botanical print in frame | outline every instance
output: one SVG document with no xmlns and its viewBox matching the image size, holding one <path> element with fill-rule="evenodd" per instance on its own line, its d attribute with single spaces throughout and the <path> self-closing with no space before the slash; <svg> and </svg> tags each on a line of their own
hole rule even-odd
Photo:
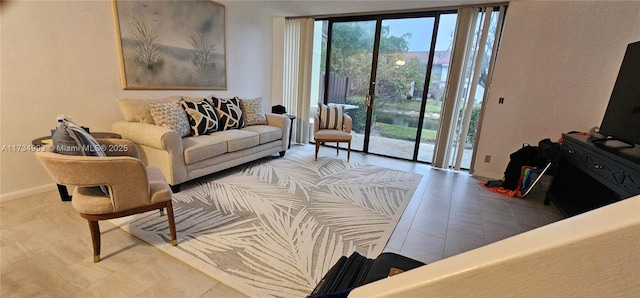
<svg viewBox="0 0 640 298">
<path fill-rule="evenodd" d="M 221 4 L 209 1 L 128 1 L 112 0 L 115 21 L 121 72 L 122 89 L 209 89 L 226 90 L 226 48 L 225 7 Z"/>
</svg>

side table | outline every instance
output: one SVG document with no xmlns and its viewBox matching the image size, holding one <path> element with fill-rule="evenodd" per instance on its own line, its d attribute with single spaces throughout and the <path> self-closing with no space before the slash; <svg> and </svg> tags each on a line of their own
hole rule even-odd
<svg viewBox="0 0 640 298">
<path fill-rule="evenodd" d="M 89 134 L 95 138 L 98 139 L 121 139 L 121 135 L 115 133 L 107 132 L 94 132 Z M 43 136 L 32 140 L 32 145 L 37 146 L 52 145 L 52 136 Z M 64 185 L 56 184 L 62 201 L 71 201 L 73 196 L 69 195 L 67 187 Z"/>
<path fill-rule="evenodd" d="M 294 115 L 287 115 L 289 118 L 291 122 L 290 125 L 290 131 L 289 140 L 288 149 L 292 148 L 291 147 L 292 133 L 294 121 L 297 117 Z"/>
</svg>

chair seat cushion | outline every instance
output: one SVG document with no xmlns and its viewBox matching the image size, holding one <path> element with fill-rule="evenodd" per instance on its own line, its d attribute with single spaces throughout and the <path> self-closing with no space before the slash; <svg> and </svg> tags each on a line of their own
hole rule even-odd
<svg viewBox="0 0 640 298">
<path fill-rule="evenodd" d="M 350 141 L 352 138 L 351 134 L 347 133 L 343 131 L 330 129 L 322 129 L 316 132 L 315 132 L 314 136 L 315 140 L 322 141 L 341 141 L 343 142 Z"/>
</svg>

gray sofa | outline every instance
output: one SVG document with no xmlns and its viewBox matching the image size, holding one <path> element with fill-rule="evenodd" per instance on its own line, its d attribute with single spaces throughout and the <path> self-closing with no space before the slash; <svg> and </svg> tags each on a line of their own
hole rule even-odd
<svg viewBox="0 0 640 298">
<path fill-rule="evenodd" d="M 125 120 L 115 122 L 112 127 L 114 132 L 120 134 L 122 138 L 132 140 L 138 147 L 141 160 L 148 166 L 154 166 L 159 168 L 175 192 L 179 191 L 181 183 L 277 153 L 283 157 L 288 146 L 290 119 L 283 115 L 265 113 L 267 122 L 263 125 L 252 125 L 241 128 L 214 132 L 206 135 L 181 137 L 177 131 L 157 125 L 148 108 L 147 102 L 165 103 L 176 102 L 182 98 L 187 101 L 198 102 L 203 98 L 192 98 L 181 96 L 174 96 L 156 100 L 132 99 L 121 99 L 117 101 Z"/>
</svg>

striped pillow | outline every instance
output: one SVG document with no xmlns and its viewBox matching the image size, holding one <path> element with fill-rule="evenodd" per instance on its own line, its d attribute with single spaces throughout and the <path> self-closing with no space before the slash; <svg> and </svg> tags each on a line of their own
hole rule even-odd
<svg viewBox="0 0 640 298">
<path fill-rule="evenodd" d="M 57 121 L 60 123 L 53 138 L 54 144 L 56 152 L 68 155 L 80 155 L 69 151 L 77 150 L 84 156 L 106 157 L 105 148 L 92 136 L 80 126 L 69 120 L 63 118 Z M 69 147 L 63 148 L 59 148 L 56 144 L 56 140 L 63 133 L 68 136 L 76 142 L 77 147 L 74 150 Z M 110 196 L 108 185 L 102 185 L 98 187 L 106 196 Z M 62 151 L 68 151 L 66 152 L 60 152 Z"/>
<path fill-rule="evenodd" d="M 343 130 L 343 105 L 337 105 L 333 104 L 325 105 L 319 102 L 318 106 L 319 114 L 319 121 L 320 119 L 319 127 L 322 129 L 336 129 Z"/>
</svg>

